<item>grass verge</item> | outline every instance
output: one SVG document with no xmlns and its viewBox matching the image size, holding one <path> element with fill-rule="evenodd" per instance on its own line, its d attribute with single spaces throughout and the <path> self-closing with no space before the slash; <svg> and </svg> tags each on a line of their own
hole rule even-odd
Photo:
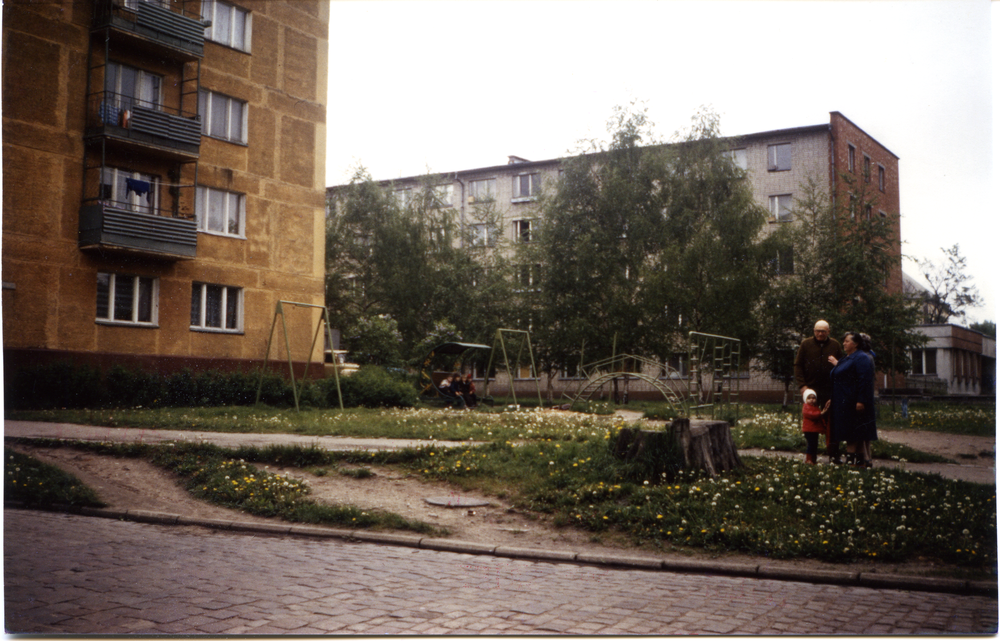
<svg viewBox="0 0 1000 641">
<path fill-rule="evenodd" d="M 20 501 L 30 505 L 39 506 L 65 505 L 97 507 L 105 507 L 94 491 L 73 476 L 54 466 L 42 462 L 27 455 L 5 447 L 5 457 L 4 494 L 5 500 Z"/>
</svg>

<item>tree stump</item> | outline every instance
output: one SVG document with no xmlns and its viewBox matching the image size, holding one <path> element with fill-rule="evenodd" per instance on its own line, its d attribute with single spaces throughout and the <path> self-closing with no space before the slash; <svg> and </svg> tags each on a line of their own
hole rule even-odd
<svg viewBox="0 0 1000 641">
<path fill-rule="evenodd" d="M 726 421 L 692 420 L 677 419 L 663 431 L 656 431 L 626 428 L 619 433 L 615 446 L 615 457 L 626 461 L 652 464 L 661 463 L 666 467 L 673 465 L 672 461 L 646 460 L 651 458 L 676 457 L 678 464 L 682 456 L 684 469 L 701 469 L 713 477 L 721 472 L 743 467 L 732 439 L 730 426 Z"/>
</svg>

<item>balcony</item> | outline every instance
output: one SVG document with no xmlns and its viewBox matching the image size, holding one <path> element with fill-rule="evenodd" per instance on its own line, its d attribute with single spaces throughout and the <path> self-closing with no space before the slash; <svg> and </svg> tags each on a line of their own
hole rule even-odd
<svg viewBox="0 0 1000 641">
<path fill-rule="evenodd" d="M 85 250 L 122 251 L 141 254 L 148 257 L 175 260 L 190 259 L 196 257 L 197 239 L 197 229 L 195 220 L 129 211 L 107 202 L 88 202 L 81 207 L 79 218 L 79 247 Z"/>
<path fill-rule="evenodd" d="M 197 159 L 200 149 L 202 126 L 200 116 L 193 114 L 170 113 L 163 105 L 156 105 L 124 95 L 106 91 L 93 93 L 88 100 L 87 138 L 104 137 L 111 140 L 134 144 L 157 150 L 170 157 L 189 160 Z"/>
<path fill-rule="evenodd" d="M 136 45 L 161 50 L 183 60 L 201 59 L 204 54 L 204 37 L 205 25 L 198 12 L 186 9 L 186 4 L 200 9 L 200 2 L 189 2 L 171 3 L 179 7 L 180 11 L 172 11 L 159 3 L 142 0 L 96 0 L 93 29 L 111 28 L 121 32 L 137 41 Z"/>
</svg>

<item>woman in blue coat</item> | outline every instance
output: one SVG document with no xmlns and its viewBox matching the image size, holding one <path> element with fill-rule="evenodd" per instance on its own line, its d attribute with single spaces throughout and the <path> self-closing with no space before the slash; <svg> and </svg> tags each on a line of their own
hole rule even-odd
<svg viewBox="0 0 1000 641">
<path fill-rule="evenodd" d="M 853 464 L 864 467 L 871 467 L 870 441 L 878 440 L 875 419 L 874 389 L 875 371 L 870 342 L 866 335 L 856 332 L 849 332 L 844 336 L 843 347 L 845 355 L 840 361 L 831 356 L 828 361 L 835 366 L 830 375 L 832 383 L 831 422 L 831 439 L 836 442 L 846 441 L 849 461 L 853 456 Z"/>
</svg>

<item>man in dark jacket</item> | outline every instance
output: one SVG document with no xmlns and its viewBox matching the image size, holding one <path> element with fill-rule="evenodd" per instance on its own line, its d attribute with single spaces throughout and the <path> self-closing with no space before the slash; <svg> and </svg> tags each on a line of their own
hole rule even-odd
<svg viewBox="0 0 1000 641">
<path fill-rule="evenodd" d="M 839 360 L 844 356 L 841 344 L 830 336 L 830 325 L 824 320 L 818 320 L 814 327 L 813 337 L 803 340 L 796 354 L 794 365 L 795 379 L 801 393 L 808 389 L 816 390 L 818 404 L 821 408 L 832 397 L 832 382 L 830 376 L 833 366 L 829 361 L 830 355 Z M 838 442 L 827 440 L 827 453 L 833 462 L 839 462 L 839 451 Z"/>
</svg>

